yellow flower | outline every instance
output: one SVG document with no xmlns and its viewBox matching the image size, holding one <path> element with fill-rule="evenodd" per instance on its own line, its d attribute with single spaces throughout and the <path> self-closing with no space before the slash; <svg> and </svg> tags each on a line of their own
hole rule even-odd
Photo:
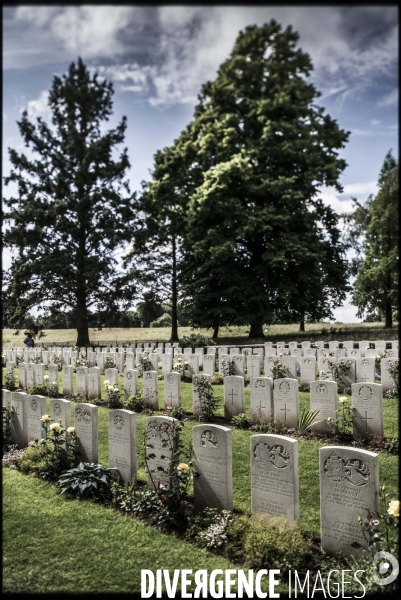
<svg viewBox="0 0 401 600">
<path fill-rule="evenodd" d="M 327 422 L 331 422 L 332 420 L 331 416 L 330 418 L 329 416 L 327 419 Z"/>
<path fill-rule="evenodd" d="M 322 375 L 326 373 L 324 372 L 326 371 L 322 370 L 318 372 Z"/>
<path fill-rule="evenodd" d="M 114 391 L 114 389 L 113 385 L 109 385 L 108 388 L 109 391 Z"/>
<path fill-rule="evenodd" d="M 106 386 L 110 384 L 110 381 L 106 380 L 105 379 L 104 384 Z"/>
<path fill-rule="evenodd" d="M 186 473 L 187 473 L 191 470 L 190 469 L 189 465 L 184 463 L 180 463 L 177 468 L 177 469 Z"/>
<path fill-rule="evenodd" d="M 55 381 L 52 382 L 53 385 L 57 385 L 57 382 Z"/>
<path fill-rule="evenodd" d="M 67 429 L 67 433 L 71 434 L 75 432 L 75 427 L 70 427 Z"/>
<path fill-rule="evenodd" d="M 389 514 L 396 517 L 399 517 L 400 505 L 400 501 L 398 500 L 393 500 L 389 503 L 388 514 Z"/>
<path fill-rule="evenodd" d="M 54 423 L 50 426 L 50 430 L 57 431 L 58 433 L 61 429 L 61 425 L 58 423 Z"/>
<path fill-rule="evenodd" d="M 348 402 L 348 398 L 344 396 L 340 396 L 342 397 L 339 397 L 339 401 L 340 403 L 344 403 Z"/>
<path fill-rule="evenodd" d="M 43 415 L 41 419 L 41 420 L 46 422 L 50 421 L 50 416 L 46 414 L 47 415 Z"/>
<path fill-rule="evenodd" d="M 44 379 L 47 380 L 49 379 L 49 376 L 48 375 L 44 375 Z"/>
</svg>

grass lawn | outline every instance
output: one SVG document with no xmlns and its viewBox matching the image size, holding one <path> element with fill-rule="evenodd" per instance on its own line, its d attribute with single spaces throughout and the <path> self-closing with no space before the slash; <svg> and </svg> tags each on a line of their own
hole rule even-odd
<svg viewBox="0 0 401 600">
<path fill-rule="evenodd" d="M 168 569 L 171 573 L 176 569 L 208 570 L 241 568 L 220 557 L 173 536 L 168 536 L 131 518 L 96 504 L 74 500 L 67 500 L 46 482 L 3 468 L 3 593 L 126 593 L 137 594 L 140 590 L 140 569 Z M 318 449 L 325 444 L 303 438 L 299 440 L 300 526 L 317 538 L 320 534 Z M 251 507 L 250 498 L 250 431 L 232 429 L 234 510 L 249 512 Z M 380 484 L 385 486 L 392 498 L 398 498 L 398 456 L 379 452 Z M 398 399 L 384 399 L 384 432 L 386 437 L 398 437 Z M 99 405 L 99 462 L 108 467 L 108 409 Z M 146 418 L 146 414 L 137 414 L 138 480 L 146 481 L 141 441 Z M 189 414 L 192 409 L 192 385 L 182 382 L 182 405 Z M 213 394 L 222 400 L 217 412 L 218 424 L 231 425 L 223 421 L 223 385 L 215 385 Z M 182 438 L 188 447 L 192 438 L 192 428 L 198 422 L 186 419 Z M 300 409 L 309 408 L 309 392 L 300 392 Z M 159 380 L 159 406 L 164 406 L 164 383 Z M 250 414 L 250 388 L 245 388 L 246 414 Z M 276 591 L 281 591 L 287 597 L 285 579 Z M 142 391 L 142 378 L 138 385 Z M 72 402 L 72 415 L 76 403 Z M 3 382 L 6 373 L 3 367 Z M 61 394 L 61 372 L 59 382 Z"/>
</svg>

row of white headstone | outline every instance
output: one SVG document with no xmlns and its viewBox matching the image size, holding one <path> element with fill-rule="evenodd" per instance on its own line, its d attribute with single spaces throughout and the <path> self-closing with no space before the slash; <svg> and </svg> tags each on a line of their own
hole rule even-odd
<svg viewBox="0 0 401 600">
<path fill-rule="evenodd" d="M 62 369 L 62 383 L 63 395 L 70 397 L 75 395 L 90 399 L 101 398 L 101 367 L 76 367 L 76 390 L 74 394 L 74 366 L 65 364 Z M 301 357 L 298 364 L 295 357 L 288 356 L 280 359 L 282 365 L 286 368 L 289 378 L 296 379 L 299 371 L 301 386 L 308 386 L 317 379 L 331 381 L 335 379 L 331 363 L 336 362 L 330 357 L 321 357 L 317 363 L 314 357 Z M 24 389 L 28 389 L 35 384 L 44 384 L 46 369 L 50 383 L 58 382 L 58 366 L 51 363 L 47 365 L 39 363 L 18 363 L 18 374 L 19 386 Z M 375 359 L 371 358 L 347 359 L 350 368 L 342 375 L 341 384 L 349 387 L 354 383 L 370 382 L 374 383 L 376 379 L 375 364 Z M 394 365 L 395 358 L 382 358 L 381 363 L 381 382 L 384 395 L 394 387 L 394 381 L 388 369 Z M 138 370 L 133 368 L 125 368 L 122 373 L 124 380 L 124 389 L 127 396 L 136 394 L 138 390 Z M 156 356 L 156 362 L 152 364 L 155 370 L 143 372 L 144 391 L 150 394 L 149 388 L 155 388 L 154 394 L 156 400 L 158 384 L 157 384 L 159 364 Z M 167 377 L 167 387 L 172 376 L 173 365 L 169 355 L 162 355 L 161 371 L 165 378 L 165 386 Z M 215 367 L 214 356 L 205 354 L 202 374 L 210 377 L 215 374 Z M 250 380 L 261 377 L 260 363 L 259 358 L 255 356 L 256 361 L 250 364 L 255 368 L 248 368 L 247 376 Z M 112 384 L 118 385 L 120 371 L 116 368 L 106 368 L 104 377 Z M 264 370 L 265 377 L 271 377 L 274 357 L 266 356 Z M 244 377 L 243 356 L 240 360 L 232 363 L 236 365 L 236 376 Z M 6 364 L 6 371 L 15 375 L 16 364 L 8 360 Z M 197 363 L 188 371 L 188 375 L 193 377 L 199 374 Z M 213 360 L 207 361 L 208 356 Z"/>
<path fill-rule="evenodd" d="M 322 549 L 329 553 L 343 552 L 346 556 L 355 553 L 352 543 L 357 542 L 367 546 L 358 522 L 358 515 L 365 516 L 366 507 L 375 512 L 379 509 L 379 481 L 378 454 L 345 446 L 326 446 L 319 450 L 321 542 Z M 298 441 L 287 436 L 260 434 L 250 437 L 251 508 L 253 512 L 275 517 L 282 516 L 289 522 L 299 521 L 299 491 Z M 197 511 L 206 507 L 233 510 L 232 433 L 230 428 L 211 424 L 203 424 L 192 427 L 193 471 L 199 475 L 194 478 L 194 502 Z M 134 412 L 122 409 L 109 410 L 108 446 L 109 450 L 109 468 L 116 469 L 123 482 L 136 482 L 137 460 L 136 437 L 136 416 Z M 12 414 L 13 430 L 20 448 L 26 447 L 30 441 L 44 437 L 42 418 L 46 413 L 46 398 L 42 396 L 29 396 L 23 392 L 8 392 L 3 390 L 3 406 L 8 406 Z M 151 416 L 146 419 L 146 442 L 152 446 L 151 456 L 147 456 L 148 486 L 168 485 L 165 472 L 172 457 L 169 441 L 175 419 L 163 416 Z M 74 408 L 74 427 L 79 443 L 80 461 L 98 463 L 98 407 L 89 403 L 77 403 Z M 51 399 L 50 404 L 50 420 L 61 423 L 65 429 L 71 426 L 71 402 L 66 399 Z"/>
</svg>

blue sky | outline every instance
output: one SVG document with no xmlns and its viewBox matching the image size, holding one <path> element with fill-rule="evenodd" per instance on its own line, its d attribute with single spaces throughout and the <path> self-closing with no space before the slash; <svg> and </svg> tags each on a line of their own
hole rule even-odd
<svg viewBox="0 0 401 600">
<path fill-rule="evenodd" d="M 299 47 L 310 54 L 314 68 L 310 79 L 322 94 L 318 102 L 341 128 L 351 132 L 350 139 L 341 155 L 349 164 L 339 180 L 345 189 L 341 195 L 333 189 L 322 189 L 321 198 L 340 213 L 351 209 L 351 196 L 362 202 L 377 191 L 376 182 L 386 153 L 391 150 L 398 159 L 398 5 L 270 5 L 266 4 L 198 5 L 108 5 L 104 4 L 78 5 L 3 5 L 3 176 L 10 169 L 7 148 L 24 149 L 16 122 L 25 108 L 34 120 L 38 115 L 50 121 L 46 98 L 54 76 L 65 73 L 70 63 L 80 56 L 89 67 L 114 83 L 114 115 L 107 126 L 114 126 L 126 114 L 128 121 L 126 140 L 131 166 L 128 174 L 132 191 L 141 189 L 141 181 L 149 180 L 155 152 L 172 143 L 191 119 L 201 84 L 215 78 L 218 67 L 229 56 L 239 31 L 249 25 L 261 25 L 274 17 L 284 28 L 290 25 L 299 33 Z M 356 309 L 348 302 L 334 311 L 335 319 L 342 322 L 356 322 Z M 3 252 L 3 268 L 10 265 L 9 253 Z M 11 188 L 3 188 L 4 195 L 11 194 Z"/>
</svg>

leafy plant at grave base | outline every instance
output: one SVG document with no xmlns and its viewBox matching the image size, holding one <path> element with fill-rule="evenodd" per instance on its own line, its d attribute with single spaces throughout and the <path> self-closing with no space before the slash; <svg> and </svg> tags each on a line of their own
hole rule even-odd
<svg viewBox="0 0 401 600">
<path fill-rule="evenodd" d="M 111 489 L 112 493 L 112 505 L 117 508 L 127 513 L 133 513 L 137 515 L 143 515 L 147 517 L 162 509 L 162 503 L 159 495 L 155 490 L 141 489 L 133 484 L 125 484 L 123 487 L 116 482 L 114 482 Z"/>
<path fill-rule="evenodd" d="M 190 347 L 194 350 L 196 348 L 201 347 L 212 346 L 217 343 L 211 338 L 209 338 L 201 334 L 193 334 L 195 333 L 181 337 L 180 345 L 183 349 L 185 347 Z"/>
<path fill-rule="evenodd" d="M 55 364 L 58 366 L 58 370 L 61 371 L 62 371 L 63 365 L 64 363 L 61 354 L 57 353 L 59 354 L 54 354 L 50 360 L 50 364 Z"/>
<path fill-rule="evenodd" d="M 44 379 L 45 383 L 41 384 L 35 384 L 28 389 L 28 394 L 33 395 L 42 395 L 51 398 L 55 398 L 59 397 L 59 393 L 58 384 L 56 381 L 52 382 L 49 382 L 49 376 L 44 374 Z"/>
<path fill-rule="evenodd" d="M 192 457 L 192 451 L 186 449 L 181 439 L 181 433 L 184 426 L 182 422 L 173 422 L 163 425 L 164 440 L 162 447 L 168 449 L 169 461 L 167 467 L 159 466 L 155 469 L 149 469 L 148 459 L 156 457 L 152 452 L 153 445 L 147 443 L 146 430 L 144 432 L 144 454 L 146 471 L 149 475 L 155 491 L 159 495 L 162 505 L 157 515 L 156 524 L 176 529 L 185 529 L 187 524 L 187 516 L 184 510 L 184 503 L 187 499 L 189 482 L 197 475 L 193 472 Z M 164 474 L 164 483 L 156 483 L 153 476 L 155 472 Z M 181 457 L 186 457 L 187 463 L 180 462 Z"/>
<path fill-rule="evenodd" d="M 340 359 L 337 363 L 334 361 L 329 361 L 329 367 L 332 373 L 333 378 L 337 382 L 340 391 L 344 391 L 345 384 L 343 379 L 347 376 L 350 377 L 353 365 L 353 361 L 345 359 Z"/>
<path fill-rule="evenodd" d="M 10 390 L 8 391 L 13 391 L 17 389 L 17 387 L 15 383 L 15 379 L 14 372 L 12 371 L 7 371 L 5 377 L 5 384 L 4 382 L 5 389 Z"/>
<path fill-rule="evenodd" d="M 224 379 L 222 375 L 217 374 L 212 376 L 210 381 L 211 385 L 223 385 L 224 383 Z"/>
<path fill-rule="evenodd" d="M 102 374 L 106 373 L 105 372 L 105 369 L 112 368 L 116 368 L 116 364 L 115 360 L 108 356 L 106 356 L 102 369 Z"/>
<path fill-rule="evenodd" d="M 69 427 L 66 431 L 63 427 L 61 422 L 51 422 L 49 415 L 43 415 L 42 420 L 43 426 L 45 430 L 45 438 L 31 442 L 20 458 L 17 462 L 18 469 L 25 473 L 30 473 L 40 478 L 50 481 L 57 480 L 63 471 L 70 468 L 76 464 L 79 453 L 79 444 L 74 427 Z"/>
<path fill-rule="evenodd" d="M 280 359 L 275 359 L 272 363 L 271 370 L 272 378 L 275 379 L 287 378 L 290 375 L 286 367 L 283 366 Z"/>
<path fill-rule="evenodd" d="M 234 363 L 232 359 L 227 357 L 223 357 L 221 361 L 221 369 L 222 373 L 221 373 L 223 377 L 233 375 L 235 375 L 235 368 Z"/>
<path fill-rule="evenodd" d="M 60 493 L 78 497 L 80 500 L 87 499 L 98 501 L 104 501 L 112 498 L 112 491 L 113 477 L 110 469 L 104 468 L 101 464 L 81 462 L 77 467 L 69 469 L 59 477 L 55 486 L 60 488 Z"/>
<path fill-rule="evenodd" d="M 147 404 L 143 397 L 138 393 L 130 396 L 126 399 L 123 399 L 123 404 L 125 409 L 133 411 L 137 413 L 143 413 L 147 408 Z"/>
<path fill-rule="evenodd" d="M 34 357 L 29 361 L 35 364 L 39 364 L 42 363 L 42 357 L 40 356 L 36 356 Z"/>
<path fill-rule="evenodd" d="M 256 423 L 250 426 L 249 430 L 263 433 L 267 433 L 280 435 L 284 435 L 288 432 L 288 428 L 286 427 L 284 423 L 278 422 L 273 420 L 269 423 L 262 422 Z"/>
<path fill-rule="evenodd" d="M 217 511 L 217 509 L 208 508 L 203 511 L 207 514 L 202 517 L 202 525 L 209 521 L 206 531 L 200 531 L 197 536 L 196 540 L 196 544 L 202 548 L 206 548 L 210 550 L 214 550 L 222 548 L 227 543 L 228 539 L 227 530 L 233 520 L 233 516 L 232 512 L 227 510 Z"/>
<path fill-rule="evenodd" d="M 364 516 L 359 514 L 358 519 L 362 532 L 364 538 L 368 545 L 367 548 L 363 546 L 358 542 L 351 543 L 352 547 L 361 549 L 370 554 L 374 558 L 376 553 L 381 552 L 388 552 L 398 558 L 399 548 L 399 523 L 400 501 L 391 499 L 385 490 L 385 485 L 380 488 L 380 507 L 378 512 L 372 511 L 368 508 L 365 509 L 367 514 Z M 398 588 L 397 577 L 394 582 L 385 587 L 389 591 L 393 591 Z"/>
<path fill-rule="evenodd" d="M 352 440 L 353 432 L 352 408 L 347 396 L 342 396 L 338 398 L 340 407 L 336 412 L 336 419 L 333 420 L 330 416 L 326 420 L 326 421 L 336 442 L 348 442 Z"/>
<path fill-rule="evenodd" d="M 180 420 L 180 421 L 183 420 L 186 414 L 186 412 L 184 408 L 182 407 L 175 407 L 171 410 L 170 415 L 171 417 Z"/>
<path fill-rule="evenodd" d="M 85 353 L 81 352 L 77 358 L 75 358 L 74 372 L 76 372 L 76 369 L 79 367 L 86 367 L 88 366 L 88 362 Z"/>
<path fill-rule="evenodd" d="M 398 398 L 399 395 L 398 390 L 398 389 L 394 387 L 386 392 L 384 396 L 384 398 L 388 398 L 389 399 L 394 398 Z"/>
<path fill-rule="evenodd" d="M 398 454 L 399 448 L 399 438 L 386 438 L 383 436 L 372 434 L 368 441 L 368 445 L 374 449 L 383 449 L 387 451 L 392 454 Z"/>
<path fill-rule="evenodd" d="M 200 421 L 208 423 L 213 422 L 216 411 L 220 403 L 220 399 L 216 398 L 214 395 L 211 381 L 209 382 L 207 377 L 199 375 L 193 382 L 194 390 L 198 395 L 201 412 Z"/>
<path fill-rule="evenodd" d="M 302 436 L 310 430 L 314 424 L 318 423 L 323 421 L 314 421 L 315 418 L 320 411 L 320 408 L 316 408 L 313 410 L 303 410 L 298 420 L 297 433 Z"/>
<path fill-rule="evenodd" d="M 11 407 L 3 406 L 2 409 L 2 452 L 3 454 L 8 451 L 14 445 L 13 442 L 12 418 L 11 413 L 12 409 Z"/>
<path fill-rule="evenodd" d="M 106 399 L 108 408 L 113 409 L 122 408 L 123 405 L 120 396 L 120 391 L 117 384 L 112 384 L 107 380 L 104 381 Z"/>
<path fill-rule="evenodd" d="M 185 372 L 185 364 L 182 356 L 178 356 L 175 360 L 175 362 L 173 366 L 173 372 L 176 372 L 183 376 Z"/>
<path fill-rule="evenodd" d="M 265 568 L 267 564 L 271 568 L 286 571 L 290 569 L 302 570 L 306 568 L 312 555 L 312 543 L 304 534 L 296 523 L 289 524 L 285 519 L 280 517 L 270 518 L 263 515 L 254 514 L 252 515 L 236 515 L 229 525 L 227 531 L 228 541 L 224 550 L 224 556 L 230 559 L 240 559 L 242 564 L 249 568 L 258 569 Z"/>
<path fill-rule="evenodd" d="M 139 358 L 137 363 L 136 366 L 138 370 L 138 374 L 139 376 L 143 376 L 143 372 L 145 371 L 149 371 L 153 370 L 153 366 L 149 358 L 149 350 L 145 350 Z"/>
<path fill-rule="evenodd" d="M 231 423 L 234 429 L 249 429 L 251 425 L 251 421 L 250 420 L 246 415 L 245 413 L 239 413 L 239 414 L 233 417 L 232 416 Z"/>
<path fill-rule="evenodd" d="M 12 469 L 19 470 L 18 466 L 18 462 L 24 453 L 25 449 L 19 449 L 17 444 L 13 444 L 9 445 L 7 451 L 4 451 L 4 441 L 3 443 L 2 466 Z"/>
</svg>

